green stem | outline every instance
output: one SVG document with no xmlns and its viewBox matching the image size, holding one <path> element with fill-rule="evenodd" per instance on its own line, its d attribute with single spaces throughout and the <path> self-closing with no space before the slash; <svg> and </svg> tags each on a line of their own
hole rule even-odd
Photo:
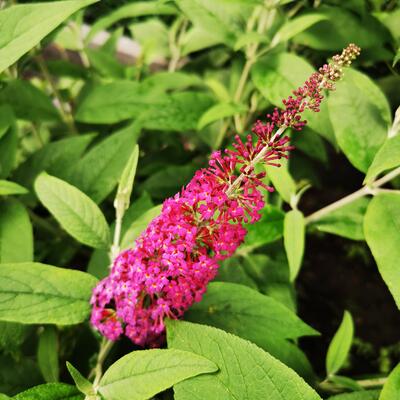
<svg viewBox="0 0 400 400">
<path fill-rule="evenodd" d="M 344 206 L 353 202 L 358 199 L 367 195 L 375 195 L 383 190 L 379 188 L 390 181 L 396 177 L 400 175 L 400 167 L 399 167 L 367 186 L 365 186 L 351 194 L 315 212 L 305 218 L 306 225 L 319 220 L 325 216 L 338 209 Z"/>
<path fill-rule="evenodd" d="M 44 77 L 49 84 L 52 90 L 53 94 L 57 100 L 59 104 L 59 109 L 64 123 L 68 126 L 70 134 L 75 135 L 77 133 L 72 116 L 66 106 L 54 81 L 41 54 L 37 54 L 35 58 L 38 65 Z"/>
<path fill-rule="evenodd" d="M 184 19 L 179 20 L 177 24 L 178 25 L 176 29 L 177 30 L 173 29 L 170 35 L 170 42 L 171 58 L 168 67 L 168 72 L 174 72 L 177 68 L 180 60 L 181 54 L 181 45 L 183 38 L 184 33 L 185 33 L 188 22 L 187 18 L 182 18 Z"/>
</svg>

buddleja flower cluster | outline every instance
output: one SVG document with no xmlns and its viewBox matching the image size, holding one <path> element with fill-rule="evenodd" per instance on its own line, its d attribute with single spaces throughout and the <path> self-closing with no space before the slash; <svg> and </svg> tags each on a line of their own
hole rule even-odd
<svg viewBox="0 0 400 400">
<path fill-rule="evenodd" d="M 110 275 L 101 281 L 94 290 L 91 302 L 93 306 L 91 322 L 108 339 L 115 340 L 124 334 L 139 346 L 159 346 L 164 338 L 164 318 L 178 319 L 195 302 L 199 302 L 206 290 L 208 282 L 216 276 L 218 269 L 218 262 L 231 256 L 243 241 L 246 234 L 245 223 L 256 223 L 260 218 L 260 211 L 265 205 L 260 189 L 274 190 L 263 183 L 264 173 L 256 173 L 254 167 L 257 162 L 278 166 L 281 158 L 286 157 L 291 147 L 287 136 L 281 137 L 286 128 L 301 129 L 307 121 L 301 120 L 301 114 L 306 108 L 318 112 L 323 89 L 333 90 L 335 82 L 342 76 L 342 66 L 348 66 L 361 50 L 352 43 L 340 55 L 334 56 L 331 64 L 326 64 L 315 73 L 284 102 L 283 110 L 276 109 L 268 116 L 269 122 L 257 121 L 252 130 L 254 135 L 248 135 L 244 143 L 238 135 L 231 149 L 213 152 L 207 168 L 197 171 L 194 177 L 182 191 L 164 202 L 161 214 L 153 220 L 137 240 L 134 247 L 119 254 L 114 261 Z"/>
</svg>

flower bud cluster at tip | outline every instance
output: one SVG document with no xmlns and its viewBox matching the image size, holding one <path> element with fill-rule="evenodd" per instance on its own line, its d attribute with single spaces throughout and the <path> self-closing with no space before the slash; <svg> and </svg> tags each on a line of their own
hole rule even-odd
<svg viewBox="0 0 400 400">
<path fill-rule="evenodd" d="M 264 203 L 261 187 L 270 191 L 274 190 L 262 182 L 266 172 L 257 173 L 254 166 L 258 162 L 278 166 L 280 158 L 287 157 L 291 147 L 287 136 L 281 138 L 279 133 L 289 126 L 299 131 L 306 122 L 301 120 L 300 114 L 307 108 L 318 112 L 323 89 L 332 89 L 335 81 L 342 76 L 337 72 L 343 66 L 348 66 L 361 50 L 356 45 L 349 45 L 341 54 L 333 57 L 333 63 L 324 66 L 307 80 L 303 86 L 294 91 L 292 96 L 283 101 L 285 108 L 280 111 L 275 109 L 266 123 L 257 120 L 252 130 L 256 138 L 249 134 L 244 141 L 237 135 L 231 149 L 213 152 L 208 167 L 198 171 L 186 187 L 179 193 L 165 201 L 160 215 L 154 219 L 136 241 L 134 248 L 123 251 L 114 260 L 110 275 L 101 281 L 94 290 L 91 301 L 92 308 L 91 323 L 108 339 L 115 340 L 124 334 L 137 345 L 155 347 L 161 345 L 165 338 L 164 318 L 178 319 L 195 302 L 200 301 L 210 280 L 214 279 L 218 270 L 218 262 L 232 256 L 247 234 L 244 224 L 258 222 Z"/>
</svg>

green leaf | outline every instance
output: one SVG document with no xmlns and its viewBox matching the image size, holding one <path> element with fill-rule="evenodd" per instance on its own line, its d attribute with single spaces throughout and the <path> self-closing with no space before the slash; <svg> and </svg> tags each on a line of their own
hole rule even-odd
<svg viewBox="0 0 400 400">
<path fill-rule="evenodd" d="M 7 195 L 24 194 L 28 193 L 28 190 L 22 186 L 14 182 L 9 181 L 5 180 L 0 180 L 0 195 Z"/>
<path fill-rule="evenodd" d="M 393 59 L 392 67 L 395 67 L 396 65 L 400 60 L 400 46 L 397 50 L 395 57 Z"/>
<path fill-rule="evenodd" d="M 106 78 L 110 77 L 118 79 L 124 79 L 126 75 L 126 70 L 124 66 L 116 59 L 115 55 L 101 49 L 94 49 L 88 48 L 84 50 L 88 57 L 91 67 L 95 69 L 100 75 L 106 77 Z"/>
<path fill-rule="evenodd" d="M 64 269 L 38 263 L 16 263 L 14 264 L 2 264 L 0 270 L 0 320 L 30 324 L 51 324 L 68 325 L 80 323 L 86 319 L 90 312 L 90 306 L 89 302 L 93 288 L 97 284 L 97 279 L 90 275 L 80 271 Z"/>
<path fill-rule="evenodd" d="M 262 293 L 264 293 L 283 304 L 292 311 L 296 311 L 295 298 L 293 285 L 290 281 L 290 273 L 286 255 L 281 249 L 277 256 L 273 258 L 267 256 L 263 254 L 246 254 L 243 261 L 243 265 L 246 271 L 256 282 Z"/>
<path fill-rule="evenodd" d="M 0 178 L 7 178 L 8 176 L 15 166 L 16 162 L 17 154 L 18 140 L 15 119 L 11 110 L 8 106 L 0 106 Z"/>
<path fill-rule="evenodd" d="M 295 37 L 294 42 L 300 44 L 319 50 L 340 50 L 348 45 L 348 43 L 356 43 L 362 48 L 382 47 L 385 41 L 389 39 L 388 31 L 381 25 L 377 19 L 371 16 L 366 13 L 362 18 L 357 18 L 354 14 L 343 7 L 331 7 L 324 4 L 317 8 L 317 12 L 308 14 L 324 15 L 326 18 Z"/>
<path fill-rule="evenodd" d="M 102 378 L 99 385 L 99 392 L 108 400 L 143 400 L 151 398 L 156 394 L 167 389 L 177 383 L 188 378 L 199 375 L 212 373 L 218 370 L 215 364 L 211 361 L 204 357 L 185 351 L 173 349 L 155 349 L 149 350 L 135 351 L 123 357 L 109 367 Z"/>
<path fill-rule="evenodd" d="M 141 85 L 143 90 L 150 91 L 159 91 L 160 93 L 164 93 L 171 90 L 183 90 L 192 87 L 203 87 L 204 83 L 202 79 L 198 76 L 194 74 L 179 71 L 171 72 L 161 71 L 144 78 Z"/>
<path fill-rule="evenodd" d="M 163 205 L 158 205 L 148 210 L 134 221 L 126 230 L 122 238 L 121 243 L 121 248 L 125 249 L 133 246 L 134 242 L 138 236 L 142 233 L 151 221 L 160 214 Z"/>
<path fill-rule="evenodd" d="M 12 399 L 4 394 L 0 393 L 0 400 L 7 400 Z"/>
<path fill-rule="evenodd" d="M 33 260 L 33 236 L 32 227 L 28 213 L 23 205 L 17 201 L 9 199 L 6 201 L 0 201 L 0 263 L 13 262 L 28 262 Z"/>
<path fill-rule="evenodd" d="M 161 169 L 153 174 L 141 185 L 141 189 L 147 191 L 153 198 L 162 199 L 172 196 L 180 190 L 193 176 L 197 168 L 193 165 L 176 166 L 172 165 Z"/>
<path fill-rule="evenodd" d="M 8 104 L 13 110 L 17 118 L 36 122 L 47 121 L 56 121 L 60 119 L 59 113 L 52 103 L 50 97 L 29 82 L 30 81 L 19 80 L 14 80 L 8 82 L 0 92 L 0 103 Z"/>
<path fill-rule="evenodd" d="M 29 357 L 18 357 L 17 361 L 12 355 L 0 354 L 0 390 L 9 394 L 10 395 L 14 395 L 28 388 L 39 384 L 43 382 L 43 380 L 40 374 L 37 364 Z"/>
<path fill-rule="evenodd" d="M 391 120 L 389 105 L 384 95 L 378 87 L 365 75 L 355 70 L 347 69 L 344 76 L 343 80 L 338 83 L 336 91 L 328 99 L 329 113 L 332 121 L 336 138 L 340 147 L 350 161 L 355 167 L 363 172 L 367 171 L 380 147 L 384 143 Z"/>
<path fill-rule="evenodd" d="M 287 308 L 274 299 L 246 286 L 227 282 L 214 282 L 209 284 L 207 291 L 201 302 L 194 304 L 185 315 L 186 320 L 214 326 L 249 340 L 262 347 L 264 342 L 265 332 L 277 338 L 293 339 L 302 336 L 319 334 L 302 321 Z"/>
<path fill-rule="evenodd" d="M 371 183 L 377 176 L 383 172 L 395 167 L 400 166 L 400 134 L 395 136 L 387 139 L 379 150 L 374 158 L 372 163 L 368 169 L 368 171 L 364 181 L 364 183 Z"/>
<path fill-rule="evenodd" d="M 125 166 L 128 161 L 130 156 L 136 145 L 138 137 L 140 133 L 140 129 L 133 123 L 111 135 L 89 150 L 75 165 L 72 169 L 67 180 L 91 198 L 94 202 L 99 203 L 103 201 L 114 189 L 118 183 Z"/>
<path fill-rule="evenodd" d="M 352 391 L 362 391 L 364 390 L 362 386 L 355 380 L 344 376 L 335 375 L 330 377 L 329 376 L 329 381 L 334 383 L 339 386 L 345 389 L 348 389 Z"/>
<path fill-rule="evenodd" d="M 289 204 L 296 192 L 296 184 L 289 172 L 288 167 L 288 163 L 286 159 L 279 160 L 280 167 L 275 166 L 271 165 L 266 165 L 265 167 L 268 177 L 271 181 L 273 185 L 278 192 L 284 200 Z"/>
<path fill-rule="evenodd" d="M 351 314 L 347 311 L 345 311 L 341 324 L 338 330 L 335 334 L 329 346 L 326 359 L 326 368 L 328 376 L 333 375 L 341 369 L 347 358 L 352 344 L 354 331 L 354 325 L 353 320 Z"/>
<path fill-rule="evenodd" d="M 69 372 L 74 381 L 76 386 L 79 390 L 81 392 L 86 395 L 90 397 L 91 396 L 95 397 L 95 391 L 93 387 L 93 384 L 84 377 L 82 375 L 74 366 L 67 361 L 66 364 Z"/>
<path fill-rule="evenodd" d="M 382 391 L 380 395 L 379 400 L 391 400 L 398 399 L 400 392 L 400 364 L 398 364 L 389 375 L 388 379 L 384 385 Z"/>
<path fill-rule="evenodd" d="M 241 34 L 236 41 L 234 45 L 234 50 L 237 51 L 246 46 L 250 44 L 269 43 L 271 41 L 269 37 L 264 34 L 263 34 L 256 32 L 248 32 Z"/>
<path fill-rule="evenodd" d="M 82 243 L 95 248 L 105 248 L 109 246 L 110 240 L 110 233 L 109 228 L 103 214 L 94 202 L 87 196 L 75 187 L 60 179 L 54 177 L 45 173 L 41 173 L 35 182 L 35 190 L 40 200 L 43 204 L 52 214 L 61 225 L 69 234 Z"/>
<path fill-rule="evenodd" d="M 291 139 L 291 144 L 295 145 L 295 149 L 301 151 L 311 158 L 326 165 L 328 164 L 328 153 L 325 145 L 325 141 L 313 130 L 307 127 L 304 127 L 301 133 L 293 135 Z"/>
<path fill-rule="evenodd" d="M 213 39 L 215 44 L 220 43 L 224 43 L 233 46 L 235 42 L 235 26 L 224 19 L 218 12 L 210 1 L 194 0 L 176 0 L 176 3 L 181 10 L 194 25 L 198 29 L 204 32 L 207 32 L 208 36 Z M 223 7 L 225 11 L 225 15 L 229 15 L 229 7 L 224 8 L 220 3 L 220 11 Z M 230 3 L 231 9 L 235 5 L 230 2 Z"/>
<path fill-rule="evenodd" d="M 16 395 L 13 399 L 16 400 L 83 400 L 84 396 L 73 386 L 62 383 L 49 383 L 34 387 Z"/>
<path fill-rule="evenodd" d="M 53 326 L 45 326 L 39 337 L 39 341 L 37 355 L 38 362 L 40 370 L 46 382 L 57 382 L 59 379 L 58 349 L 58 337 L 56 328 Z"/>
<path fill-rule="evenodd" d="M 15 120 L 15 117 L 13 111 L 10 106 L 5 104 L 6 105 L 0 105 L 0 139 L 6 134 L 10 127 L 14 124 Z"/>
<path fill-rule="evenodd" d="M 379 398 L 380 390 L 364 390 L 362 391 L 357 391 L 359 392 L 340 394 L 335 396 L 329 397 L 329 399 L 327 400 L 378 400 Z"/>
<path fill-rule="evenodd" d="M 282 237 L 283 231 L 284 213 L 276 207 L 267 204 L 261 212 L 262 216 L 260 220 L 255 224 L 250 224 L 246 225 L 247 233 L 244 244 L 241 247 L 242 250 L 248 250 L 253 249 L 274 241 Z"/>
<path fill-rule="evenodd" d="M 139 119 L 143 127 L 152 130 L 169 131 L 186 132 L 190 130 L 196 130 L 198 127 L 198 121 L 204 113 L 213 103 L 212 97 L 205 93 L 190 91 L 174 93 L 165 97 L 161 104 L 154 108 L 151 108 L 139 117 Z"/>
<path fill-rule="evenodd" d="M 278 53 L 259 60 L 252 68 L 251 75 L 253 83 L 265 98 L 277 107 L 282 107 L 282 100 L 293 94 L 292 91 L 304 83 L 315 70 L 305 59 L 294 54 L 288 53 Z M 304 116 L 309 126 L 328 140 L 334 144 L 334 135 L 326 104 L 322 101 L 319 114 L 310 111 L 306 111 Z"/>
<path fill-rule="evenodd" d="M 302 15 L 298 17 L 292 19 L 286 22 L 278 31 L 275 35 L 272 41 L 274 45 L 288 40 L 315 24 L 327 18 L 327 16 L 323 14 L 313 13 L 315 14 Z"/>
<path fill-rule="evenodd" d="M 365 240 L 363 228 L 363 221 L 370 199 L 366 197 L 362 197 L 333 211 L 315 222 L 311 222 L 311 226 L 321 231 L 345 237 L 346 238 L 354 240 Z"/>
<path fill-rule="evenodd" d="M 94 138 L 95 134 L 87 134 L 59 140 L 46 144 L 43 148 L 33 154 L 22 164 L 18 167 L 15 173 L 15 180 L 29 188 L 32 187 L 34 181 L 41 171 L 45 171 L 64 180 L 68 175 L 70 170 L 77 162 L 89 144 Z"/>
<path fill-rule="evenodd" d="M 383 193 L 374 197 L 368 207 L 364 222 L 364 230 L 367 243 L 371 251 L 378 266 L 379 271 L 393 296 L 398 307 L 400 308 L 400 270 L 398 267 L 398 261 L 400 257 L 399 235 L 400 231 L 400 215 L 399 211 L 400 203 L 400 194 L 394 193 Z"/>
<path fill-rule="evenodd" d="M 93 24 L 88 36 L 85 41 L 89 42 L 95 35 L 98 32 L 106 29 L 115 23 L 123 19 L 131 18 L 149 15 L 171 15 L 176 14 L 176 8 L 167 4 L 163 4 L 159 1 L 137 1 L 137 2 L 126 4 L 112 12 L 108 13 L 104 16 L 100 18 Z"/>
<path fill-rule="evenodd" d="M 209 124 L 218 120 L 238 114 L 245 112 L 248 109 L 242 105 L 238 104 L 230 103 L 218 103 L 210 108 L 203 114 L 199 120 L 197 125 L 197 129 L 200 130 Z"/>
<path fill-rule="evenodd" d="M 57 1 L 49 3 L 27 4 L 15 5 L 0 11 L 0 26 L 2 26 L 2 33 L 0 43 L 0 73 L 15 62 L 22 56 L 34 47 L 46 36 L 71 15 L 78 10 L 90 4 L 96 2 L 96 0 L 72 0 L 70 1 Z"/>
<path fill-rule="evenodd" d="M 22 345 L 26 338 L 29 332 L 29 327 L 21 324 L 8 322 L 4 322 L 0 321 L 0 350 L 12 353 L 18 349 Z"/>
<path fill-rule="evenodd" d="M 141 47 L 141 58 L 144 65 L 151 65 L 154 63 L 159 64 L 161 60 L 165 60 L 170 58 L 170 53 L 169 38 L 171 36 L 165 23 L 159 19 L 155 18 L 139 22 L 136 22 L 129 27 L 132 35 Z"/>
<path fill-rule="evenodd" d="M 90 86 L 86 89 L 78 102 L 75 119 L 80 122 L 102 124 L 111 124 L 126 120 L 138 116 L 149 109 L 149 107 L 160 107 L 165 98 L 160 96 L 158 92 L 143 90 L 138 82 L 126 81 L 114 81 L 114 82 Z"/>
<path fill-rule="evenodd" d="M 294 281 L 300 269 L 304 253 L 305 239 L 305 222 L 303 214 L 297 210 L 291 210 L 285 214 L 284 225 L 284 244 L 290 268 L 290 280 Z"/>
<path fill-rule="evenodd" d="M 295 400 L 320 400 L 318 394 L 310 387 L 293 371 L 252 343 L 218 329 L 196 324 L 180 321 L 167 321 L 167 333 L 168 347 L 192 352 L 210 359 L 220 368 L 216 374 L 201 376 L 189 379 L 174 386 L 175 400 L 191 400 L 195 398 L 225 400 L 244 399 Z"/>
</svg>

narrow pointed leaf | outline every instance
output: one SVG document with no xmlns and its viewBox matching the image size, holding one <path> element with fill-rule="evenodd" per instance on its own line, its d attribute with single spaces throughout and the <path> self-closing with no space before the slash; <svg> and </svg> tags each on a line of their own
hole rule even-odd
<svg viewBox="0 0 400 400">
<path fill-rule="evenodd" d="M 297 210 L 292 210 L 285 214 L 284 227 L 284 245 L 288 260 L 290 271 L 290 280 L 294 281 L 300 269 L 304 252 L 305 240 L 305 222 L 303 214 Z"/>
<path fill-rule="evenodd" d="M 338 330 L 335 334 L 329 346 L 326 361 L 326 369 L 328 375 L 334 375 L 342 367 L 345 362 L 347 358 L 352 344 L 354 331 L 354 325 L 351 314 L 346 310 L 341 324 Z"/>
<path fill-rule="evenodd" d="M 60 179 L 54 177 L 43 172 L 35 181 L 35 190 L 40 200 L 67 232 L 76 239 L 82 243 L 95 248 L 107 248 L 110 242 L 110 231 L 104 216 L 99 208 L 90 198 L 75 187 Z"/>
</svg>

